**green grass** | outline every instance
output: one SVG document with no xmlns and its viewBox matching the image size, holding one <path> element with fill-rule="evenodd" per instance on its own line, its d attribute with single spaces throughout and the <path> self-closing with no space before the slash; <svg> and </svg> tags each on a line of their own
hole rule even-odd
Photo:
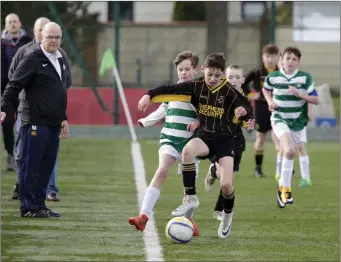
<svg viewBox="0 0 341 262">
<path fill-rule="evenodd" d="M 329 144 L 309 143 L 312 174 L 313 188 L 305 189 L 299 189 L 297 185 L 299 181 L 299 172 L 294 176 L 293 187 L 293 195 L 296 203 L 281 210 L 276 205 L 276 193 L 274 177 L 275 153 L 270 142 L 266 148 L 264 171 L 269 177 L 262 179 L 253 178 L 253 154 L 252 145 L 248 144 L 248 150 L 244 156 L 241 171 L 236 175 L 235 184 L 236 202 L 232 233 L 229 239 L 225 242 L 217 238 L 217 231 L 219 223 L 212 218 L 212 212 L 219 189 L 217 185 L 212 193 L 205 192 L 203 180 L 208 167 L 208 161 L 202 161 L 198 181 L 198 196 L 201 202 L 200 210 L 194 215 L 200 229 L 201 237 L 195 239 L 187 245 L 171 245 L 163 236 L 162 241 L 165 251 L 165 256 L 168 261 L 192 260 L 211 261 L 290 261 L 306 260 L 311 261 L 339 261 L 339 172 L 339 144 Z M 163 188 L 161 197 L 156 209 L 156 220 L 159 232 L 163 234 L 165 225 L 169 219 L 171 210 L 180 204 L 182 194 L 181 177 L 173 175 Z M 150 181 L 156 165 L 156 145 L 151 142 L 146 142 L 143 147 L 144 156 L 147 163 L 155 162 L 155 165 L 147 165 L 147 172 Z M 295 170 L 299 170 L 297 160 Z M 175 167 L 172 172 L 173 174 L 177 173 Z"/>
<path fill-rule="evenodd" d="M 129 141 L 100 140 L 96 139 L 69 139 L 62 143 L 61 148 L 58 181 L 60 189 L 61 203 L 49 204 L 49 206 L 62 214 L 62 219 L 24 219 L 19 217 L 18 206 L 18 201 L 9 200 L 11 193 L 11 188 L 16 176 L 12 173 L 6 173 L 2 175 L 2 240 L 1 251 L 2 261 L 15 261 L 20 260 L 39 261 L 66 260 L 83 261 L 144 260 L 143 242 L 141 236 L 132 233 L 130 227 L 126 222 L 129 215 L 137 212 L 137 200 L 135 192 L 134 176 L 131 162 Z"/>
<path fill-rule="evenodd" d="M 236 202 L 232 233 L 228 240 L 218 240 L 217 231 L 219 223 L 212 218 L 212 209 L 218 193 L 218 186 L 210 193 L 205 192 L 203 182 L 209 162 L 202 160 L 197 186 L 198 196 L 201 202 L 200 208 L 195 215 L 201 235 L 186 245 L 171 244 L 164 236 L 165 225 L 171 217 L 170 212 L 180 204 L 183 192 L 181 176 L 176 175 L 176 166 L 171 169 L 169 179 L 163 187 L 160 198 L 155 210 L 156 223 L 166 261 L 340 261 L 339 225 L 340 213 L 339 143 L 309 143 L 313 187 L 308 189 L 299 189 L 297 185 L 299 181 L 299 169 L 296 161 L 296 174 L 293 180 L 293 195 L 296 203 L 281 210 L 276 206 L 274 172 L 275 153 L 271 144 L 267 144 L 264 166 L 264 171 L 268 176 L 263 179 L 253 178 L 253 152 L 251 142 L 244 156 L 240 171 L 235 178 Z M 134 230 L 127 222 L 127 217 L 138 214 L 134 176 L 128 140 L 79 139 L 73 138 L 62 142 L 60 157 L 60 166 L 58 180 L 61 202 L 48 205 L 63 215 L 61 219 L 46 219 L 36 220 L 19 218 L 18 202 L 10 199 L 12 185 L 15 180 L 15 174 L 3 172 L 1 192 L 2 208 L 2 234 L 1 257 L 2 261 L 24 260 L 29 261 L 76 261 L 110 261 L 145 260 L 142 233 Z M 149 183 L 158 164 L 158 141 L 152 140 L 141 141 L 147 177 Z"/>
</svg>

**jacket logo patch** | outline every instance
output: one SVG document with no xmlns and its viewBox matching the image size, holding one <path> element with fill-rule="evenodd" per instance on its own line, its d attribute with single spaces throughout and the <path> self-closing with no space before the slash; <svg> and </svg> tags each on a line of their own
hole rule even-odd
<svg viewBox="0 0 341 262">
<path fill-rule="evenodd" d="M 220 96 L 218 99 L 218 103 L 223 103 L 225 98 L 224 96 Z"/>
</svg>

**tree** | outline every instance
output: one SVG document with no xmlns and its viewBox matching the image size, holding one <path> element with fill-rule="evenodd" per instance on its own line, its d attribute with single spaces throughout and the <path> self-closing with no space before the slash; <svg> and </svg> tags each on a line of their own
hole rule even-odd
<svg viewBox="0 0 341 262">
<path fill-rule="evenodd" d="M 293 2 L 290 2 L 286 1 L 283 3 L 277 8 L 276 15 L 276 22 L 281 25 L 292 25 L 293 7 Z"/>
<path fill-rule="evenodd" d="M 176 2 L 174 9 L 173 16 L 173 21 L 207 21 L 207 54 L 214 52 L 223 52 L 227 57 L 227 39 L 228 19 L 227 15 L 228 7 L 228 3 L 224 1 L 223 2 L 211 1 L 207 1 L 203 2 Z"/>
<path fill-rule="evenodd" d="M 29 2 L 23 1 L 19 2 L 13 1 L 2 1 L 1 4 L 1 16 L 3 19 L 2 24 L 4 24 L 4 20 L 6 16 L 10 13 L 15 13 L 19 16 L 24 28 L 29 32 L 27 33 L 32 33 L 31 31 L 33 24 L 37 17 L 44 16 L 48 17 L 49 11 L 47 6 L 45 2 Z M 67 2 L 56 2 L 60 10 L 67 10 Z"/>
<path fill-rule="evenodd" d="M 209 54 L 215 52 L 223 52 L 227 59 L 227 48 L 228 26 L 228 2 L 222 1 L 223 2 L 209 1 L 205 1 L 206 14 L 207 24 L 207 48 L 206 52 Z"/>
<path fill-rule="evenodd" d="M 178 0 L 175 4 L 173 14 L 173 20 L 176 21 L 204 21 L 206 20 L 205 15 L 205 3 L 203 2 L 178 2 Z"/>
</svg>

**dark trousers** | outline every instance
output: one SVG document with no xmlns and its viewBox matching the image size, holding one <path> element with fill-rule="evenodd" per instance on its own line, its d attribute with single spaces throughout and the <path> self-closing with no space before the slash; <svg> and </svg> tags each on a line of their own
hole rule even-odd
<svg viewBox="0 0 341 262">
<path fill-rule="evenodd" d="M 20 128 L 21 150 L 21 156 L 17 161 L 19 173 L 19 187 L 21 207 L 20 205 L 21 213 L 38 210 L 45 208 L 45 191 L 47 187 L 50 176 L 55 164 L 59 145 L 59 140 L 60 128 L 50 127 L 42 125 L 31 125 L 27 124 Z"/>
<path fill-rule="evenodd" d="M 16 119 L 15 127 L 17 138 L 16 138 L 14 154 L 15 155 L 15 159 L 16 161 L 21 158 L 21 138 L 20 134 L 21 120 L 21 112 L 18 112 L 17 121 Z M 59 190 L 57 186 L 57 176 L 58 162 L 58 158 L 57 156 L 56 162 L 49 181 L 46 193 L 59 193 Z M 17 184 L 19 184 L 19 170 L 18 168 L 16 169 L 17 173 Z M 15 165 L 19 166 L 18 164 Z"/>
<path fill-rule="evenodd" d="M 14 154 L 14 146 L 15 140 L 14 133 L 15 115 L 13 111 L 12 111 L 7 114 L 5 119 L 2 125 L 3 138 L 5 150 L 7 151 L 7 154 L 13 156 Z"/>
</svg>

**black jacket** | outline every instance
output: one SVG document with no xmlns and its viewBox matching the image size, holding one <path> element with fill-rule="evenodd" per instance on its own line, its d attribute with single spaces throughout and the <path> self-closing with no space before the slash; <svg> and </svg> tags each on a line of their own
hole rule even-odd
<svg viewBox="0 0 341 262">
<path fill-rule="evenodd" d="M 55 127 L 60 127 L 62 121 L 66 119 L 67 93 L 67 85 L 66 76 L 68 72 L 62 58 L 58 59 L 61 66 L 62 76 L 61 80 L 57 72 L 57 71 L 38 45 L 32 52 L 26 54 L 19 63 L 19 64 L 9 81 L 1 100 L 1 111 L 8 112 L 14 105 L 14 101 L 22 90 L 24 90 L 23 96 L 21 101 L 22 107 L 22 124 L 26 123 L 34 125 L 45 125 Z"/>
<path fill-rule="evenodd" d="M 12 76 L 17 67 L 18 67 L 19 63 L 26 54 L 38 48 L 40 44 L 35 42 L 35 40 L 34 40 L 19 48 L 19 49 L 16 54 L 12 61 L 8 74 L 8 76 L 9 80 Z M 63 62 L 65 63 L 66 71 L 65 70 L 66 86 L 68 88 L 70 88 L 72 84 L 71 71 L 70 63 L 66 54 L 64 50 L 60 48 L 59 50 L 63 57 Z M 23 99 L 22 98 L 23 90 L 19 95 L 19 100 Z M 18 110 L 20 113 L 21 111 L 22 103 L 21 105 L 20 103 Z"/>
<path fill-rule="evenodd" d="M 8 81 L 8 71 L 6 71 L 6 68 L 8 68 L 7 63 L 8 63 L 4 55 L 3 55 L 5 50 L 5 46 L 1 43 L 1 95 L 2 95 L 5 88 L 6 84 Z"/>
<path fill-rule="evenodd" d="M 8 74 L 8 79 L 9 77 L 10 79 L 22 58 L 28 53 L 39 47 L 39 44 L 34 41 L 36 40 L 34 40 L 19 48 L 15 56 L 12 61 Z M 68 57 L 65 52 L 61 47 L 59 50 L 63 57 L 65 65 L 67 72 L 66 76 L 67 88 L 70 88 L 72 84 L 71 72 L 71 68 L 70 63 Z"/>
<path fill-rule="evenodd" d="M 12 40 L 8 39 L 1 39 L 1 90 L 1 94 L 3 94 L 5 88 L 8 82 L 8 74 L 11 63 L 13 59 L 19 48 L 32 41 L 31 37 L 25 34 L 24 34 L 16 41 L 18 42 L 13 42 Z"/>
</svg>

